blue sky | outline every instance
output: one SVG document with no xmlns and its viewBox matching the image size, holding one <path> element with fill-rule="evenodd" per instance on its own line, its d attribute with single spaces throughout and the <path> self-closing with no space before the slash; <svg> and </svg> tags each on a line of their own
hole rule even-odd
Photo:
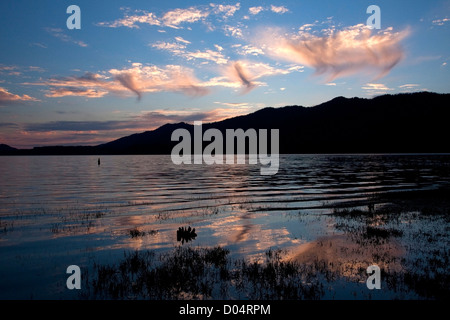
<svg viewBox="0 0 450 320">
<path fill-rule="evenodd" d="M 22 148 L 49 145 L 95 145 L 134 133 L 154 129 L 168 122 L 216 121 L 233 116 L 249 113 L 265 107 L 280 107 L 288 105 L 314 106 L 338 96 L 369 98 L 376 95 L 427 90 L 449 94 L 449 59 L 450 1 L 225 1 L 17 1 L 7 0 L 0 3 L 0 142 Z M 81 10 L 81 30 L 69 30 L 66 25 L 68 5 L 77 4 Z M 381 30 L 371 30 L 366 26 L 368 5 L 377 4 L 381 10 Z"/>
</svg>

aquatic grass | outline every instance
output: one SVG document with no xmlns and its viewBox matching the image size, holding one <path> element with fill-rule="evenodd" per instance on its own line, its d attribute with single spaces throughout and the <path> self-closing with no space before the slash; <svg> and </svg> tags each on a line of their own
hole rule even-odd
<svg viewBox="0 0 450 320">
<path fill-rule="evenodd" d="M 128 234 L 134 239 L 143 237 L 148 236 L 153 236 L 155 235 L 160 231 L 156 230 L 151 230 L 147 232 L 143 231 L 142 232 L 139 228 L 135 227 L 135 228 L 128 230 Z"/>
<path fill-rule="evenodd" d="M 136 228 L 129 230 L 129 235 L 130 233 L 131 238 L 136 238 L 143 237 L 147 234 L 143 231 L 140 231 L 136 226 Z"/>
<path fill-rule="evenodd" d="M 310 276 L 313 270 L 309 267 L 309 271 L 295 263 L 282 261 L 281 255 L 276 252 L 268 252 L 266 261 L 262 265 L 256 262 L 250 263 L 243 260 L 236 260 L 232 261 L 229 257 L 229 250 L 220 247 L 210 248 L 202 248 L 178 247 L 172 252 L 157 256 L 151 251 L 137 251 L 126 253 L 124 259 L 117 264 L 95 266 L 95 278 L 88 283 L 89 290 L 92 294 L 91 298 L 130 299 L 206 299 L 229 298 L 228 294 L 232 292 L 240 297 L 252 299 L 318 299 L 323 294 L 321 285 Z"/>
<path fill-rule="evenodd" d="M 450 240 L 449 200 L 447 191 L 437 190 L 430 190 L 425 192 L 419 191 L 390 194 L 386 198 L 380 197 L 382 201 L 388 200 L 371 212 L 352 208 L 337 208 L 331 216 L 334 220 L 335 228 L 343 233 L 363 250 L 374 250 L 372 257 L 376 261 L 386 266 L 387 270 L 382 270 L 382 275 L 384 286 L 400 298 L 408 297 L 424 299 L 445 299 L 450 297 L 450 250 L 447 245 Z M 406 252 L 400 257 L 391 256 L 387 249 L 380 249 L 384 246 L 395 240 Z M 401 270 L 388 267 L 399 263 Z"/>
<path fill-rule="evenodd" d="M 91 295 L 84 298 L 93 299 L 216 299 L 289 300 L 319 299 L 339 296 L 340 290 L 353 290 L 354 298 L 369 299 L 380 296 L 375 292 L 368 291 L 364 285 L 367 279 L 366 268 L 371 263 L 382 265 L 382 297 L 390 299 L 418 298 L 423 299 L 444 299 L 450 295 L 449 278 L 450 250 L 446 245 L 449 239 L 449 227 L 444 216 L 423 215 L 419 212 L 400 212 L 393 206 L 379 206 L 372 212 L 356 209 L 339 209 L 335 215 L 321 217 L 325 219 L 333 218 L 335 222 L 335 229 L 342 231 L 355 246 L 347 248 L 334 248 L 332 242 L 318 241 L 318 247 L 340 250 L 343 257 L 348 257 L 349 261 L 341 260 L 329 260 L 327 256 L 316 258 L 309 262 L 301 262 L 284 259 L 286 252 L 281 250 L 268 250 L 264 259 L 257 261 L 249 261 L 245 259 L 230 259 L 228 250 L 220 247 L 206 248 L 178 247 L 172 251 L 157 255 L 150 251 L 137 251 L 126 254 L 124 259 L 116 264 L 95 267 L 94 278 L 89 281 Z M 405 255 L 397 256 L 387 250 L 394 240 L 407 250 Z M 363 257 L 362 263 L 352 259 L 359 256 Z M 370 254 L 363 255 L 369 250 Z"/>
</svg>

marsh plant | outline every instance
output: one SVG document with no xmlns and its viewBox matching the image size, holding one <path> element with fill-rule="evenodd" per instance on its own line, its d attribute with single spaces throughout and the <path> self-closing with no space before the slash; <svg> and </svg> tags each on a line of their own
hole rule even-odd
<svg viewBox="0 0 450 320">
<path fill-rule="evenodd" d="M 265 263 L 256 262 L 250 263 L 243 260 L 233 260 L 229 258 L 229 250 L 220 247 L 210 248 L 202 248 L 178 247 L 172 252 L 156 256 L 152 251 L 137 251 L 126 253 L 124 259 L 117 264 L 109 265 L 95 265 L 94 276 L 88 284 L 89 298 L 127 299 L 227 299 L 231 297 L 255 299 L 319 299 L 323 293 L 323 288 L 316 277 L 310 277 L 315 272 L 314 267 L 303 267 L 293 262 L 283 262 L 279 253 L 274 251 L 267 252 Z"/>
<path fill-rule="evenodd" d="M 408 202 L 408 206 L 398 200 L 365 207 L 335 209 L 330 216 L 320 217 L 334 224 L 336 234 L 310 243 L 309 249 L 294 258 L 282 250 L 269 250 L 262 259 L 251 261 L 241 258 L 231 258 L 229 250 L 221 247 L 203 248 L 188 246 L 180 246 L 171 251 L 158 254 L 151 251 L 135 251 L 125 253 L 124 259 L 112 265 L 95 265 L 94 271 L 87 280 L 87 290 L 83 298 L 94 299 L 238 299 L 271 300 L 332 299 L 447 299 L 450 295 L 450 275 L 449 220 L 450 214 L 449 207 L 439 202 L 439 210 L 434 210 L 433 203 L 447 198 L 447 193 L 430 196 L 431 202 L 423 203 Z M 381 290 L 371 291 L 366 288 L 367 266 L 378 264 L 381 269 Z M 412 195 L 400 195 L 408 198 Z"/>
</svg>

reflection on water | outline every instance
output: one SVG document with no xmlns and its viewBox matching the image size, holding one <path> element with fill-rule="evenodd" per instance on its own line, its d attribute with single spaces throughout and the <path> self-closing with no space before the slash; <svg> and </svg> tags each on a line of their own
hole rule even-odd
<svg viewBox="0 0 450 320">
<path fill-rule="evenodd" d="M 0 298 L 16 298 L 71 296 L 61 285 L 64 281 L 66 265 L 76 264 L 88 267 L 92 261 L 114 261 L 127 249 L 166 251 L 178 246 L 177 231 L 180 226 L 191 226 L 196 229 L 197 237 L 191 237 L 188 245 L 209 247 L 219 245 L 230 249 L 231 256 L 258 259 L 269 249 L 280 248 L 303 251 L 302 262 L 312 258 L 312 253 L 327 256 L 330 261 L 340 261 L 340 252 L 354 249 L 362 264 L 369 260 L 370 252 L 361 252 L 344 241 L 343 234 L 330 225 L 330 220 L 317 218 L 331 213 L 335 206 L 366 206 L 374 196 L 380 193 L 408 190 L 425 190 L 449 185 L 450 155 L 287 155 L 280 158 L 280 170 L 276 176 L 261 176 L 258 166 L 243 165 L 227 166 L 174 166 L 168 156 L 103 156 L 99 167 L 96 157 L 87 156 L 29 157 L 0 157 L 0 285 Z M 402 250 L 391 242 L 386 249 L 394 257 L 401 256 Z M 137 228 L 143 236 L 131 237 L 129 231 Z M 55 285 L 49 289 L 41 289 L 48 281 Z"/>
<path fill-rule="evenodd" d="M 365 272 L 368 266 L 377 265 L 382 269 L 387 272 L 391 271 L 399 273 L 402 269 L 400 262 L 405 253 L 405 249 L 395 240 L 381 243 L 365 243 L 364 245 L 353 241 L 344 235 L 334 235 L 336 236 L 322 237 L 312 242 L 300 245 L 292 254 L 288 259 L 304 264 L 312 264 L 318 261 L 324 262 L 330 270 L 351 279 L 355 279 L 364 280 Z"/>
</svg>

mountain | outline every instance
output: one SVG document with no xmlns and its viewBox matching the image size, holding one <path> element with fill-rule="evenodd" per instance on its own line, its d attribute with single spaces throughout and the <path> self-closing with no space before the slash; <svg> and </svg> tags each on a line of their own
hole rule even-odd
<svg viewBox="0 0 450 320">
<path fill-rule="evenodd" d="M 2 155 L 15 154 L 18 150 L 18 149 L 11 147 L 5 144 L 0 144 L 0 155 Z"/>
<path fill-rule="evenodd" d="M 203 132 L 213 127 L 223 132 L 227 129 L 280 129 L 280 153 L 450 153 L 450 148 L 447 140 L 448 132 L 448 119 L 450 119 L 450 94 L 442 94 L 422 92 L 418 93 L 379 96 L 371 99 L 338 97 L 332 100 L 314 107 L 290 106 L 282 108 L 266 108 L 248 115 L 233 118 L 210 124 L 203 124 Z M 16 150 L 16 154 L 170 154 L 172 149 L 178 142 L 171 142 L 171 135 L 174 130 L 182 128 L 193 133 L 193 126 L 185 123 L 165 125 L 155 130 L 129 136 L 101 145 L 89 147 L 43 147 L 30 150 Z"/>
</svg>

